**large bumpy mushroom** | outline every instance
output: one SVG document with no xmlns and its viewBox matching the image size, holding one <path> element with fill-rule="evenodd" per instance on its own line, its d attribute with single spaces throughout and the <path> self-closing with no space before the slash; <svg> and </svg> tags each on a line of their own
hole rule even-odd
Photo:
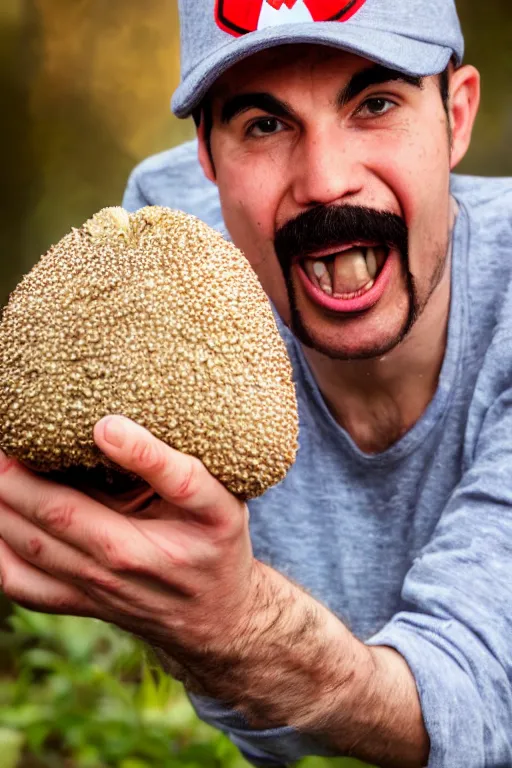
<svg viewBox="0 0 512 768">
<path fill-rule="evenodd" d="M 93 444 L 94 424 L 106 414 L 122 414 L 138 422 L 172 447 L 197 457 L 232 492 L 243 499 L 258 496 L 285 476 L 296 455 L 298 426 L 296 401 L 290 362 L 266 296 L 244 255 L 208 226 L 192 216 L 161 207 L 146 207 L 131 215 L 121 208 L 105 208 L 53 246 L 16 288 L 4 310 L 0 327 L 0 446 L 9 454 L 39 471 L 65 471 L 71 468 L 103 468 L 107 474 L 120 472 Z"/>
</svg>

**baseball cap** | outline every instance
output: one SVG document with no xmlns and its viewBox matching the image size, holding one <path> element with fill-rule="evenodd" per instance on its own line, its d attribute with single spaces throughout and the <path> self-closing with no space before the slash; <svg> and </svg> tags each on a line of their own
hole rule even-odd
<svg viewBox="0 0 512 768">
<path fill-rule="evenodd" d="M 438 74 L 444 70 L 452 58 L 460 65 L 464 51 L 464 40 L 454 0 L 179 0 L 181 43 L 181 83 L 173 95 L 171 107 L 177 117 L 188 117 L 199 104 L 217 78 L 237 62 L 267 48 L 296 43 L 323 44 L 359 55 L 374 62 L 413 76 L 426 76 Z"/>
</svg>

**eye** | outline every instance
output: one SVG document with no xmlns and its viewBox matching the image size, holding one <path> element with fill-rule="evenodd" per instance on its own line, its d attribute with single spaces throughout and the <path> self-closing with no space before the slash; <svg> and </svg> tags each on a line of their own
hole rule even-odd
<svg viewBox="0 0 512 768">
<path fill-rule="evenodd" d="M 385 114 L 397 106 L 393 101 L 382 97 L 373 97 L 366 100 L 358 109 L 356 114 L 363 117 L 377 117 Z"/>
<path fill-rule="evenodd" d="M 257 138 L 274 135 L 281 132 L 287 128 L 277 118 L 271 117 L 267 117 L 265 118 L 260 118 L 252 122 L 249 126 L 246 133 L 248 136 Z"/>
</svg>

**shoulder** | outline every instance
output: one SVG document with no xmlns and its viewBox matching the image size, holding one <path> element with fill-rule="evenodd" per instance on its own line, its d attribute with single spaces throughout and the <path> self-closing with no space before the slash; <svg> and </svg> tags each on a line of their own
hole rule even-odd
<svg viewBox="0 0 512 768">
<path fill-rule="evenodd" d="M 123 206 L 130 212 L 147 205 L 159 205 L 181 210 L 196 216 L 226 235 L 217 187 L 205 177 L 197 157 L 197 141 L 192 141 L 149 157 L 137 165 L 130 175 L 124 195 Z"/>
<path fill-rule="evenodd" d="M 456 174 L 452 174 L 451 181 L 452 190 L 455 196 L 464 198 L 470 204 L 477 206 L 481 206 L 496 199 L 500 198 L 505 194 L 512 195 L 512 177 L 493 177 L 475 176 Z"/>
<path fill-rule="evenodd" d="M 469 434 L 478 434 L 470 427 L 476 423 L 481 426 L 489 408 L 506 392 L 512 388 L 512 178 L 493 178 L 455 177 L 452 187 L 453 193 L 467 217 L 467 228 L 464 282 L 455 276 L 454 289 L 464 290 L 466 297 L 468 358 L 465 369 L 467 377 L 470 369 L 474 370 L 476 378 L 472 407 L 468 418 Z"/>
<path fill-rule="evenodd" d="M 452 193 L 458 202 L 466 208 L 472 225 L 480 228 L 480 234 L 489 239 L 502 237 L 503 233 L 510 233 L 511 237 L 507 244 L 509 248 L 512 241 L 512 177 L 493 178 L 453 175 L 451 185 Z"/>
<path fill-rule="evenodd" d="M 464 279 L 464 289 L 467 293 L 470 321 L 474 332 L 482 341 L 494 335 L 500 326 L 512 327 L 512 178 L 484 178 L 457 176 L 452 178 L 452 191 L 467 220 L 464 263 L 467 274 Z"/>
<path fill-rule="evenodd" d="M 470 285 L 479 292 L 504 293 L 512 276 L 512 178 L 487 178 L 460 176 L 452 178 L 452 192 L 467 216 L 468 223 L 467 244 Z"/>
</svg>

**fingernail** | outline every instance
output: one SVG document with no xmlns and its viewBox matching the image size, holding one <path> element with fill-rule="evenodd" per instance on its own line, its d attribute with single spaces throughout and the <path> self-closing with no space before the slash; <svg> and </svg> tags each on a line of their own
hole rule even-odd
<svg viewBox="0 0 512 768">
<path fill-rule="evenodd" d="M 104 427 L 104 436 L 106 441 L 113 446 L 118 448 L 122 448 L 125 438 L 125 427 L 120 418 L 110 417 L 106 421 Z"/>
</svg>

